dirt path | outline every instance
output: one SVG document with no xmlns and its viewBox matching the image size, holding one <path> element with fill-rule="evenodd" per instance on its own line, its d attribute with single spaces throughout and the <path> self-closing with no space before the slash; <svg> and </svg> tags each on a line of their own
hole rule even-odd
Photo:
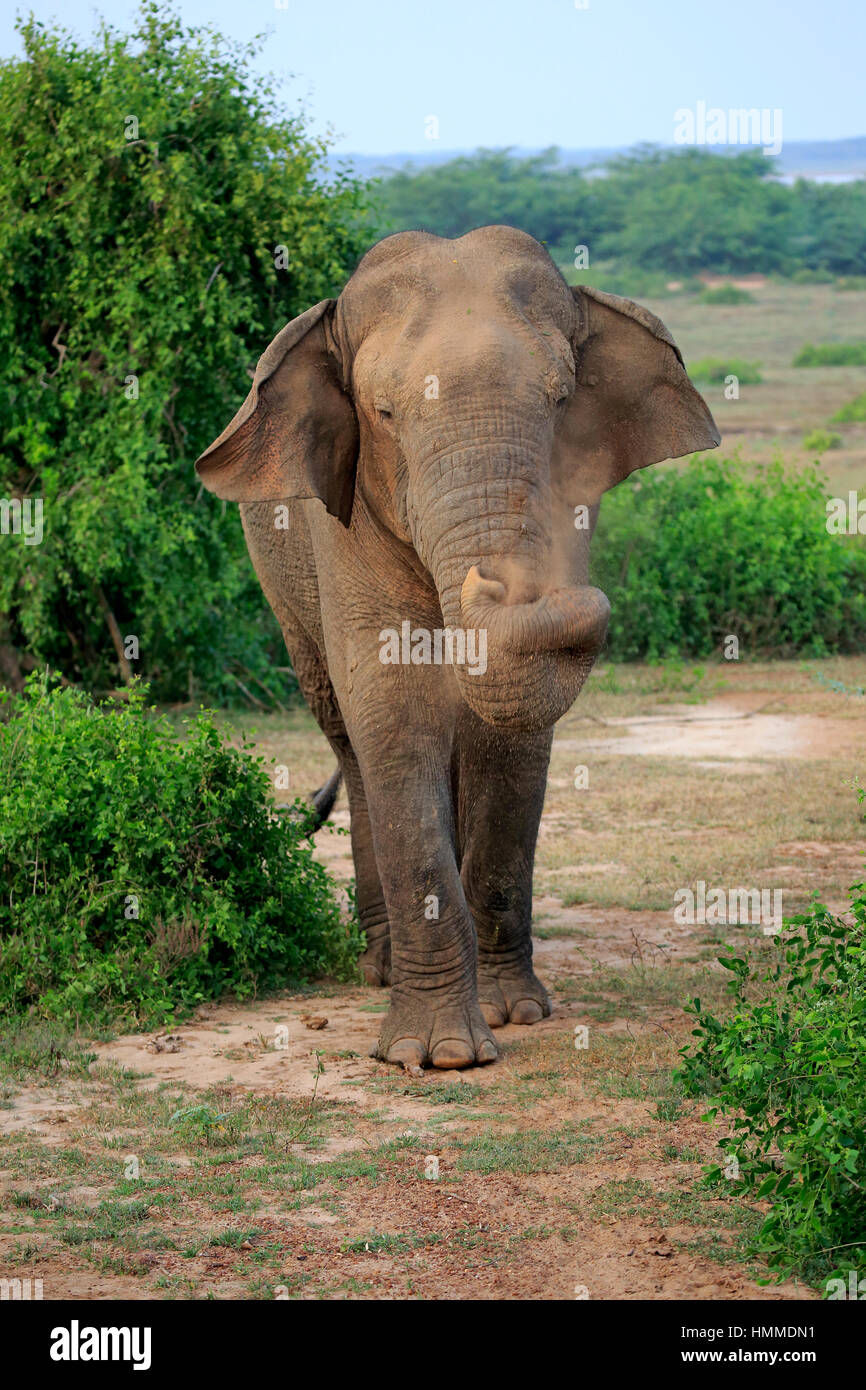
<svg viewBox="0 0 866 1390">
<path fill-rule="evenodd" d="M 115 1298 L 809 1299 L 818 1295 L 799 1284 L 761 1285 L 743 1250 L 761 1215 L 725 1189 L 700 1186 L 701 1166 L 719 1160 L 722 1130 L 700 1121 L 703 1104 L 683 1101 L 670 1075 L 692 1026 L 682 1002 L 697 992 L 710 1008 L 721 1002 L 727 975 L 715 961 L 726 935 L 742 944 L 746 929 L 677 926 L 670 906 L 676 886 L 697 881 L 780 886 L 795 904 L 817 890 L 834 910 L 844 910 L 844 890 L 862 874 L 863 823 L 854 789 L 863 776 L 866 664 L 852 658 L 827 667 L 829 687 L 793 665 L 730 672 L 726 690 L 658 689 L 664 671 L 601 673 L 557 730 L 537 859 L 534 928 L 537 970 L 554 999 L 553 1015 L 538 1026 L 498 1030 L 501 1059 L 492 1067 L 412 1078 L 369 1057 L 388 998 L 382 990 L 326 984 L 303 994 L 206 1007 L 169 1037 L 128 1036 L 58 1052 L 49 1039 L 0 1084 L 0 1275 L 43 1279 L 44 1297 Z M 292 766 L 293 794 L 320 783 L 331 768 L 330 749 L 301 711 L 256 733 L 260 753 Z M 321 833 L 316 850 L 342 884 L 353 874 L 347 835 Z M 575 790 L 575 765 L 589 768 L 590 790 Z M 349 826 L 342 801 L 332 817 L 337 831 Z"/>
<path fill-rule="evenodd" d="M 577 1297 L 641 1299 L 781 1299 L 813 1296 L 794 1284 L 762 1288 L 733 1256 L 742 1212 L 727 1194 L 695 1193 L 701 1163 L 718 1156 L 713 1130 L 699 1120 L 700 1106 L 682 1103 L 670 1091 L 669 1070 L 688 1027 L 677 1002 L 705 943 L 667 914 L 564 908 L 552 897 L 536 903 L 538 970 L 554 993 L 553 1016 L 532 1029 L 510 1026 L 496 1033 L 504 1055 L 496 1066 L 460 1073 L 428 1074 L 418 1082 L 369 1058 L 385 996 L 368 987 L 213 1008 L 166 1040 L 136 1034 L 97 1046 L 96 1074 L 145 1073 L 134 1089 L 145 1095 L 183 1097 L 190 1110 L 206 1095 L 228 1112 L 246 1104 L 288 1103 L 293 1115 L 320 1115 L 325 1129 L 289 1141 L 286 1155 L 305 1172 L 300 1200 L 260 1172 L 254 1158 L 199 1143 L 168 1153 L 146 1200 L 171 1244 L 195 1243 L 191 1228 L 248 1236 L 247 1244 L 206 1244 L 195 1257 L 146 1242 L 129 1256 L 131 1273 L 94 1272 L 102 1248 L 98 1236 L 84 1259 L 79 1240 L 45 1252 L 35 1269 L 56 1296 L 154 1298 L 183 1278 L 191 1296 L 391 1297 L 552 1299 Z M 129 1153 L 142 1147 L 118 1114 L 108 1135 L 69 1084 L 23 1090 L 0 1116 L 4 1134 L 26 1133 L 44 1153 L 83 1149 L 91 1158 L 62 1201 L 95 1216 L 106 1198 L 105 1139 Z M 243 1202 L 236 1220 L 208 1206 L 206 1176 L 231 1177 Z M 276 1254 L 256 1286 L 250 1260 L 259 1246 Z M 56 1173 L 41 1188 L 46 1203 L 58 1200 Z M 587 1047 L 574 1046 L 577 1026 L 588 1027 Z M 178 1208 L 160 1206 L 159 1195 L 181 1195 Z M 439 1180 L 424 1177 L 431 1156 L 438 1160 Z M 5 1172 L 3 1187 L 23 1191 L 13 1172 Z"/>
<path fill-rule="evenodd" d="M 862 725 L 859 720 L 802 714 L 781 714 L 764 712 L 762 707 L 771 703 L 761 691 L 750 697 L 740 694 L 721 695 L 700 705 L 673 704 L 641 717 L 610 717 L 604 721 L 605 733 L 600 732 L 596 723 L 589 728 L 586 739 L 570 741 L 572 745 L 593 753 L 611 752 L 625 757 L 646 756 L 687 758 L 698 762 L 706 758 L 747 759 L 808 759 L 828 756 L 862 756 Z"/>
</svg>

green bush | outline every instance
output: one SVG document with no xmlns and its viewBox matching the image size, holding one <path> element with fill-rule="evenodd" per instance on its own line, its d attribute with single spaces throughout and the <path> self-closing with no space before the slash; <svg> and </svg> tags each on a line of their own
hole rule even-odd
<svg viewBox="0 0 866 1390">
<path fill-rule="evenodd" d="M 98 707 L 76 689 L 51 686 L 45 677 L 32 675 L 22 697 L 2 696 L 8 719 L 0 724 L 0 1011 L 99 1025 L 118 1020 L 129 1026 L 170 1020 L 203 1000 L 230 991 L 239 996 L 291 984 L 327 970 L 345 972 L 357 944 L 355 927 L 342 923 L 332 884 L 311 851 L 308 812 L 275 816 L 264 761 L 227 744 L 206 712 L 189 721 L 186 738 L 178 740 L 165 718 L 148 710 L 137 684 L 119 707 Z"/>
<path fill-rule="evenodd" d="M 805 345 L 799 352 L 792 363 L 794 367 L 845 366 L 866 366 L 866 342 L 815 345 Z"/>
<path fill-rule="evenodd" d="M 703 1011 L 699 998 L 691 1002 L 697 1044 L 683 1050 L 684 1062 L 678 1076 L 688 1094 L 714 1098 L 707 1117 L 730 1116 L 733 1133 L 719 1142 L 728 1155 L 728 1175 L 735 1174 L 734 1189 L 773 1204 L 756 1237 L 755 1249 L 781 1278 L 796 1269 L 816 1283 L 866 1271 L 866 895 L 866 884 L 851 889 L 852 926 L 816 903 L 810 913 L 793 918 L 772 942 L 773 961 L 728 947 L 719 962 L 732 973 L 733 1013 L 724 1019 Z M 705 1174 L 710 1183 L 722 1180 L 721 1164 Z"/>
<path fill-rule="evenodd" d="M 837 292 L 861 292 L 866 291 L 866 276 L 862 275 L 842 276 L 837 280 L 834 287 Z"/>
<path fill-rule="evenodd" d="M 727 284 L 714 288 L 706 288 L 699 297 L 701 303 L 712 305 L 735 305 L 756 302 L 753 295 L 749 292 L 731 284 Z"/>
<path fill-rule="evenodd" d="M 793 272 L 790 278 L 794 283 L 803 284 L 825 284 L 834 282 L 835 276 L 829 271 L 824 269 L 807 267 L 801 267 Z"/>
<path fill-rule="evenodd" d="M 842 407 L 831 417 L 831 423 L 853 423 L 866 422 L 866 391 Z"/>
<path fill-rule="evenodd" d="M 227 423 L 249 388 L 248 371 L 279 328 L 307 306 L 338 291 L 370 237 L 362 224 L 366 198 L 358 184 L 326 168 L 327 143 L 309 134 L 301 116 L 283 114 L 269 85 L 256 71 L 257 46 L 235 46 L 207 28 L 187 29 L 161 6 L 145 3 L 130 36 L 103 26 L 91 47 L 31 19 L 20 26 L 24 54 L 0 65 L 0 496 L 43 499 L 44 539 L 30 546 L 19 536 L 4 537 L 0 589 L 0 657 L 15 686 L 29 663 L 49 664 L 74 682 L 102 692 L 137 674 L 149 679 L 156 698 L 238 702 L 238 678 L 267 705 L 291 695 L 293 687 L 273 667 L 287 665 L 282 639 L 248 561 L 238 511 L 202 491 L 192 463 Z M 137 636 L 140 655 L 129 662 L 122 638 Z"/>
<path fill-rule="evenodd" d="M 636 473 L 604 498 L 591 554 L 592 579 L 608 594 L 612 609 L 608 639 L 610 656 L 615 660 L 654 660 L 674 656 L 702 658 L 721 653 L 726 635 L 737 635 L 741 654 L 785 657 L 861 649 L 866 640 L 866 547 L 857 539 L 827 534 L 825 481 L 816 467 L 790 473 L 779 463 L 745 472 L 741 461 L 695 457 L 682 469 L 653 469 Z"/>
<path fill-rule="evenodd" d="M 842 443 L 842 436 L 835 432 L 820 428 L 816 428 L 803 437 L 803 447 L 808 451 L 820 454 L 839 447 Z"/>
<path fill-rule="evenodd" d="M 717 384 L 725 384 L 726 377 L 733 375 L 737 377 L 739 384 L 760 384 L 763 379 L 759 369 L 761 364 L 738 358 L 723 359 L 713 358 L 702 358 L 694 362 L 688 371 L 691 379 L 694 383 Z"/>
</svg>

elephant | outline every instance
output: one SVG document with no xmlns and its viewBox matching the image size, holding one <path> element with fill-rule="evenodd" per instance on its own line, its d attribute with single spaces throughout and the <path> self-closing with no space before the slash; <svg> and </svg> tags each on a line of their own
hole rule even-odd
<svg viewBox="0 0 866 1390">
<path fill-rule="evenodd" d="M 589 582 L 589 544 L 603 494 L 639 467 L 719 445 L 720 435 L 664 323 L 643 306 L 595 289 L 569 287 L 545 247 L 522 230 L 493 224 L 452 239 L 417 230 L 388 235 L 367 251 L 337 298 L 320 301 L 284 326 L 260 357 L 248 395 L 229 424 L 195 463 L 199 478 L 218 497 L 239 503 L 245 538 L 261 587 L 280 625 L 301 690 L 336 756 L 348 797 L 358 913 L 367 944 L 360 962 L 367 982 L 390 986 L 390 1006 L 372 1055 L 407 1068 L 461 1069 L 497 1059 L 493 1030 L 509 1022 L 529 1026 L 550 1014 L 551 1001 L 533 969 L 531 931 L 533 865 L 555 722 L 572 706 L 605 639 L 610 610 L 606 596 Z"/>
</svg>

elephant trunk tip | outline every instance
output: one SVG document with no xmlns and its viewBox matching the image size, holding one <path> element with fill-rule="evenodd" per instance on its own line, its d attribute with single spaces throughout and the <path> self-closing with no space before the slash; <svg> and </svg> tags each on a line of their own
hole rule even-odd
<svg viewBox="0 0 866 1390">
<path fill-rule="evenodd" d="M 506 647 L 523 653 L 574 649 L 595 654 L 603 643 L 610 616 L 610 604 L 604 592 L 592 586 L 569 586 L 548 590 L 528 602 L 508 602 L 514 595 L 502 581 L 482 575 L 480 564 L 470 566 L 460 594 L 461 617 L 467 626 L 489 627 L 494 640 Z"/>
<path fill-rule="evenodd" d="M 461 610 L 465 612 L 477 603 L 478 599 L 487 599 L 495 603 L 504 603 L 506 596 L 506 586 L 497 580 L 486 578 L 482 576 L 479 565 L 475 564 L 470 567 L 462 586 L 460 598 Z"/>
</svg>

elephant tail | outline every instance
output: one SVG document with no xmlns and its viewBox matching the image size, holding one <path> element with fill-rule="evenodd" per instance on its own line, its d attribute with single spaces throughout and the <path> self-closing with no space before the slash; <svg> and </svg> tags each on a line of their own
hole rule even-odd
<svg viewBox="0 0 866 1390">
<path fill-rule="evenodd" d="M 342 781 L 342 774 L 339 765 L 324 784 L 310 795 L 310 799 L 314 816 L 313 830 L 319 829 L 329 817 L 333 809 Z"/>
</svg>

